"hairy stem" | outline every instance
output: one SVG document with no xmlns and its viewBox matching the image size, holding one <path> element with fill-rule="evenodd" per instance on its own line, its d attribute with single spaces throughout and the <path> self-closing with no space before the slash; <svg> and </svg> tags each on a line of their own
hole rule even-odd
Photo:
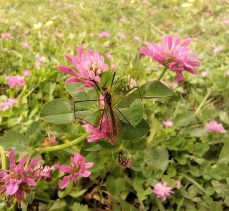
<svg viewBox="0 0 229 211">
<path fill-rule="evenodd" d="M 65 143 L 60 145 L 55 146 L 45 147 L 37 148 L 36 151 L 40 153 L 47 152 L 49 152 L 61 150 L 71 147 L 77 144 L 86 139 L 86 137 L 91 133 L 86 133 L 76 139 L 70 142 Z"/>
<path fill-rule="evenodd" d="M 166 65 L 163 70 L 159 76 L 158 78 L 159 82 L 167 70 L 168 69 Z"/>
</svg>

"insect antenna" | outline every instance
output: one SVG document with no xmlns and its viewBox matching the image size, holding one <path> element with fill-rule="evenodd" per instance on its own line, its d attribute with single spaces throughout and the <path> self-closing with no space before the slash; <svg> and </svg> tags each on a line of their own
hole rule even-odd
<svg viewBox="0 0 229 211">
<path fill-rule="evenodd" d="M 114 81 L 116 73 L 115 71 L 112 78 L 111 86 L 110 87 L 110 92 L 113 86 Z"/>
</svg>

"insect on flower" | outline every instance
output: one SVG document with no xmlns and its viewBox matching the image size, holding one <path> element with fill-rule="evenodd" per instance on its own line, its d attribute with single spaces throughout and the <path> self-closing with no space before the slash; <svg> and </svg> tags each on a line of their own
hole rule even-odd
<svg viewBox="0 0 229 211">
<path fill-rule="evenodd" d="M 111 93 L 111 89 L 112 89 L 115 77 L 115 72 L 112 77 L 111 85 L 109 89 L 106 84 L 106 82 L 103 87 L 100 88 L 99 83 L 98 85 L 96 81 L 92 80 L 100 95 L 100 103 L 102 106 L 100 110 L 101 114 L 99 119 L 98 126 L 94 126 L 84 120 L 81 121 L 84 125 L 85 130 L 90 132 L 93 134 L 92 135 L 88 137 L 88 142 L 92 142 L 100 140 L 104 138 L 108 138 L 110 142 L 110 143 L 114 144 L 115 142 L 115 138 L 119 135 L 120 131 L 120 122 L 115 111 L 119 113 L 123 118 L 128 125 L 130 125 L 130 123 L 123 113 L 120 110 L 117 106 L 113 104 L 113 96 Z M 78 103 L 82 102 L 86 102 L 87 100 L 83 100 L 84 101 L 75 101 L 74 104 L 74 111 L 75 119 L 77 119 L 76 114 L 75 116 L 76 112 L 75 104 Z M 89 101 L 99 101 L 97 100 L 88 100 Z"/>
</svg>

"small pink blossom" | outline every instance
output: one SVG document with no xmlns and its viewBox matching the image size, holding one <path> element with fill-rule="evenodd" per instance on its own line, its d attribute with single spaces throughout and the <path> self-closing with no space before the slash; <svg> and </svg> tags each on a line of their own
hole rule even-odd
<svg viewBox="0 0 229 211">
<path fill-rule="evenodd" d="M 84 157 L 78 153 L 75 153 L 74 156 L 71 157 L 71 165 L 59 165 L 61 164 L 56 165 L 56 168 L 61 172 L 67 173 L 60 182 L 59 184 L 59 188 L 62 189 L 66 188 L 71 182 L 77 183 L 78 182 L 78 178 L 79 176 L 84 177 L 89 177 L 91 174 L 92 173 L 88 170 L 87 169 L 92 167 L 93 166 L 93 162 L 86 162 Z"/>
<path fill-rule="evenodd" d="M 100 38 L 106 38 L 110 37 L 110 33 L 105 31 L 104 32 L 100 32 L 99 35 Z"/>
<path fill-rule="evenodd" d="M 229 19 L 224 19 L 223 22 L 225 25 L 229 25 Z"/>
<path fill-rule="evenodd" d="M 227 76 L 229 76 L 229 70 L 227 70 L 226 73 Z"/>
<path fill-rule="evenodd" d="M 140 40 L 142 39 L 138 36 L 134 36 L 133 39 L 138 42 L 142 41 Z"/>
<path fill-rule="evenodd" d="M 28 77 L 32 75 L 31 74 L 29 70 L 24 70 L 22 74 L 24 77 Z"/>
<path fill-rule="evenodd" d="M 163 120 L 163 125 L 166 127 L 172 127 L 173 126 L 173 122 L 169 119 L 168 119 L 164 121 Z"/>
<path fill-rule="evenodd" d="M 187 47 L 191 41 L 191 38 L 186 39 L 181 43 L 179 38 L 170 36 L 171 35 L 167 35 L 162 37 L 161 43 L 156 44 L 152 44 L 148 42 L 146 42 L 147 48 L 141 48 L 140 50 L 141 54 L 148 56 L 152 58 L 172 71 L 176 72 L 176 80 L 181 83 L 184 79 L 183 72 L 187 71 L 193 74 L 197 74 L 197 69 L 196 71 L 195 67 L 201 65 L 196 56 L 196 53 L 192 51 Z"/>
<path fill-rule="evenodd" d="M 111 64 L 111 68 L 114 69 L 118 68 L 117 67 L 117 64 Z"/>
<path fill-rule="evenodd" d="M 92 134 L 88 136 L 87 139 L 88 142 L 94 142 L 99 141 L 99 140 L 108 138 L 109 142 L 112 144 L 116 143 L 115 142 L 113 135 L 111 122 L 110 121 L 107 117 L 103 117 L 102 121 L 101 119 L 100 122 L 99 127 L 94 127 L 93 125 L 86 123 L 83 124 L 84 130 L 91 133 Z"/>
<path fill-rule="evenodd" d="M 46 166 L 42 167 L 38 167 L 36 172 L 36 176 L 39 178 L 44 179 L 50 178 L 51 177 L 52 167 Z"/>
<path fill-rule="evenodd" d="M 10 88 L 19 88 L 24 86 L 25 85 L 25 81 L 23 77 L 16 75 L 18 76 L 6 76 L 6 80 L 8 85 L 9 85 Z"/>
<path fill-rule="evenodd" d="M 25 202 L 25 200 L 24 196 L 25 192 L 30 192 L 31 188 L 36 187 L 38 178 L 36 176 L 37 166 L 41 160 L 40 158 L 36 158 L 32 160 L 32 161 L 28 163 L 29 159 L 28 157 L 24 157 L 20 159 L 20 160 L 17 165 L 15 159 L 14 153 L 15 155 L 15 150 L 10 150 L 9 155 L 9 162 L 10 166 L 9 170 L 0 170 L 0 184 L 4 184 L 1 188 L 1 195 L 5 193 L 8 198 L 12 197 L 16 197 L 19 203 L 20 202 Z"/>
<path fill-rule="evenodd" d="M 128 23 L 128 19 L 124 17 L 123 17 L 119 19 L 119 22 L 124 23 Z"/>
<path fill-rule="evenodd" d="M 49 137 L 47 137 L 45 138 L 43 144 L 41 145 L 47 147 L 48 146 L 52 146 L 57 144 L 56 138 L 57 137 L 53 135 Z"/>
<path fill-rule="evenodd" d="M 175 89 L 178 85 L 179 84 L 175 81 L 171 82 L 168 82 L 167 86 L 172 89 Z"/>
<path fill-rule="evenodd" d="M 173 193 L 175 193 L 172 190 L 172 188 L 168 186 L 165 182 L 158 182 L 157 184 L 156 182 L 156 186 L 155 184 L 152 191 L 156 194 L 156 197 L 160 199 L 161 197 L 162 201 L 166 201 L 167 198 Z"/>
<path fill-rule="evenodd" d="M 24 49 L 30 49 L 31 48 L 29 44 L 26 42 L 24 43 L 20 46 Z"/>
<path fill-rule="evenodd" d="M 225 48 L 222 46 L 218 46 L 213 49 L 213 53 L 215 53 L 215 54 L 220 52 Z"/>
<path fill-rule="evenodd" d="M 205 129 L 209 132 L 224 133 L 226 132 L 222 124 L 219 123 L 214 120 L 212 121 L 211 121 L 205 124 Z"/>
<path fill-rule="evenodd" d="M 83 88 L 84 87 L 91 87 L 95 86 L 95 83 L 99 83 L 100 81 L 100 77 L 104 71 L 108 70 L 108 65 L 106 64 L 103 56 L 99 54 L 100 53 L 96 51 L 94 52 L 89 49 L 84 53 L 82 49 L 78 47 L 78 52 L 76 56 L 66 56 L 66 59 L 74 65 L 75 69 L 73 69 L 67 66 L 61 65 L 57 68 L 61 71 L 73 76 L 65 81 L 68 82 L 80 82 L 84 84 Z"/>
<path fill-rule="evenodd" d="M 0 102 L 0 109 L 1 111 L 5 111 L 11 108 L 16 104 L 18 103 L 18 99 L 12 98 L 8 98 L 6 101 L 2 102 Z"/>
<path fill-rule="evenodd" d="M 118 38 L 121 40 L 125 40 L 126 38 L 126 34 L 122 32 L 118 33 Z"/>
<path fill-rule="evenodd" d="M 45 61 L 45 57 L 41 56 L 37 55 L 39 56 L 36 56 L 35 61 L 35 67 L 38 69 L 40 69 L 42 65 L 43 65 Z"/>
<path fill-rule="evenodd" d="M 203 77 L 207 77 L 209 73 L 208 71 L 205 71 L 201 73 L 202 78 Z"/>
<path fill-rule="evenodd" d="M 113 60 L 113 58 L 112 54 L 108 52 L 107 54 L 106 52 L 106 57 L 108 57 L 111 62 Z"/>
<path fill-rule="evenodd" d="M 109 48 L 110 47 L 110 43 L 111 42 L 107 41 L 103 44 L 104 47 Z"/>
<path fill-rule="evenodd" d="M 11 34 L 6 32 L 7 33 L 2 33 L 1 36 L 1 38 L 5 39 L 9 39 L 13 37 L 12 36 Z"/>
<path fill-rule="evenodd" d="M 133 88 L 137 87 L 137 83 L 136 80 L 135 80 L 130 77 L 130 75 L 128 75 L 128 78 L 127 76 L 129 83 L 129 88 L 131 89 L 135 89 Z"/>
</svg>

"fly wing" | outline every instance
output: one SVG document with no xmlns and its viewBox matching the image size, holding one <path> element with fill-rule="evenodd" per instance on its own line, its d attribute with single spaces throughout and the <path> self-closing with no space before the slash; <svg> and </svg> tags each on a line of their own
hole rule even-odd
<svg viewBox="0 0 229 211">
<path fill-rule="evenodd" d="M 115 139 L 118 135 L 120 130 L 120 124 L 119 120 L 116 116 L 113 110 L 112 106 L 111 106 L 106 103 L 104 105 L 104 111 L 102 113 L 100 124 L 100 126 L 101 130 L 102 130 L 108 134 L 109 140 L 112 144 L 115 144 Z"/>
</svg>

